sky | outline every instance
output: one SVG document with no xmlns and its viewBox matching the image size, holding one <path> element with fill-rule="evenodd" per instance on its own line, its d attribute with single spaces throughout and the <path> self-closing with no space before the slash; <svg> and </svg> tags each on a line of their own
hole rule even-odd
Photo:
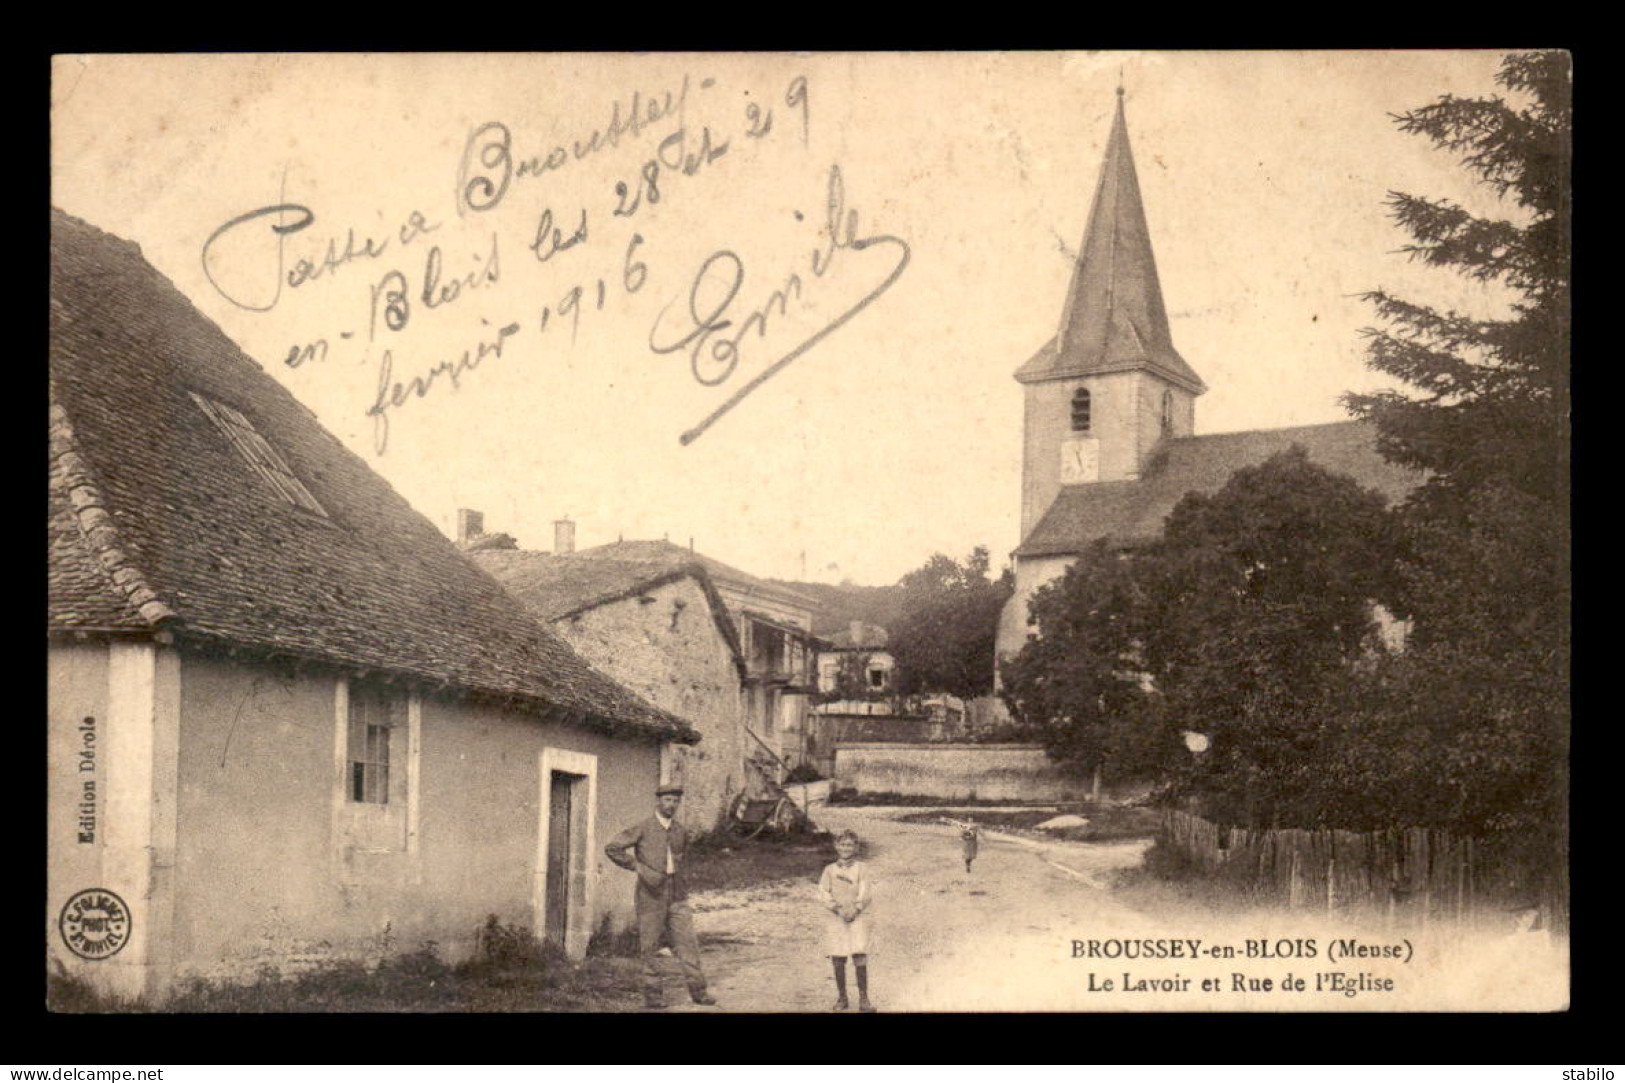
<svg viewBox="0 0 1625 1083">
<path fill-rule="evenodd" d="M 1360 330 L 1374 321 L 1361 293 L 1378 287 L 1439 306 L 1492 315 L 1505 299 L 1396 253 L 1408 239 L 1385 215 L 1389 190 L 1456 199 L 1477 212 L 1507 215 L 1448 154 L 1396 129 L 1391 116 L 1441 97 L 1493 95 L 1498 52 L 57 56 L 52 67 L 52 204 L 130 241 L 203 312 L 432 522 L 451 535 L 457 508 L 474 508 L 526 548 L 551 549 L 555 519 L 573 520 L 578 547 L 662 536 L 764 577 L 886 585 L 939 551 L 956 557 L 987 544 L 998 567 L 1018 543 L 1022 390 L 1011 376 L 1057 329 L 1120 85 L 1174 344 L 1210 388 L 1197 404 L 1198 434 L 1345 420 L 1340 395 L 1388 383 L 1365 367 Z"/>
</svg>

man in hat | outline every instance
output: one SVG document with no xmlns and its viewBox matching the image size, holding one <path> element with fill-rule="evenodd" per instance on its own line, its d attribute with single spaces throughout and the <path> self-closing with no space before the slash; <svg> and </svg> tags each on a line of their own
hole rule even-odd
<svg viewBox="0 0 1625 1083">
<path fill-rule="evenodd" d="M 707 990 L 683 874 L 689 839 L 687 829 L 675 819 L 684 792 L 680 786 L 668 784 L 656 788 L 657 806 L 655 814 L 618 834 L 604 850 L 614 864 L 637 874 L 635 902 L 641 956 L 643 960 L 645 1006 L 653 1009 L 665 1006 L 656 953 L 664 936 L 680 963 L 689 993 L 695 1004 L 710 1005 L 717 1003 Z"/>
</svg>

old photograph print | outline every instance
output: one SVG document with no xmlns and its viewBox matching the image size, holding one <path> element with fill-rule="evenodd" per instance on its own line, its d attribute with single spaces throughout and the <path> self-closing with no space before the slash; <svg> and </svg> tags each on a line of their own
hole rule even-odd
<svg viewBox="0 0 1625 1083">
<path fill-rule="evenodd" d="M 1076 1012 L 1548 1012 L 1568 1009 L 1568 411 L 1571 57 L 1558 51 L 1135 52 L 1131 53 L 60 55 L 51 85 L 47 979 L 53 1011 Z"/>
</svg>

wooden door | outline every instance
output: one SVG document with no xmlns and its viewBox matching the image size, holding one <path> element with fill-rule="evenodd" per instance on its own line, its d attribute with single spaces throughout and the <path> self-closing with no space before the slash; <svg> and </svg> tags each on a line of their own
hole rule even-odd
<svg viewBox="0 0 1625 1083">
<path fill-rule="evenodd" d="M 544 937 L 560 947 L 566 946 L 566 932 L 569 926 L 569 894 L 572 881 L 572 847 L 571 843 L 572 793 L 577 778 L 564 772 L 552 771 L 549 784 L 549 818 L 548 823 L 545 922 Z"/>
</svg>

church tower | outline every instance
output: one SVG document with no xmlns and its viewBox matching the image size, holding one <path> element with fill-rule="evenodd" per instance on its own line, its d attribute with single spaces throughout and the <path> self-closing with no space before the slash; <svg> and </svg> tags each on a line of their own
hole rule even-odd
<svg viewBox="0 0 1625 1083">
<path fill-rule="evenodd" d="M 1024 447 L 1021 534 L 1025 539 L 1064 486 L 1137 480 L 1164 437 L 1193 435 L 1195 398 L 1207 388 L 1173 346 L 1126 128 L 1122 87 L 1085 234 L 1056 337 L 1014 374 L 1025 387 Z"/>
</svg>

